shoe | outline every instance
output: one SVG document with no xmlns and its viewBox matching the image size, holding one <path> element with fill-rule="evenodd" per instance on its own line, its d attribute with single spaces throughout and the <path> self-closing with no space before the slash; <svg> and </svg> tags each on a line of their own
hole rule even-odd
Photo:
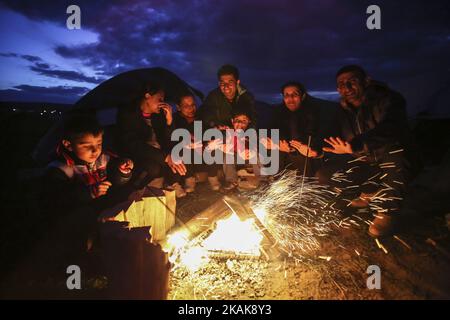
<svg viewBox="0 0 450 320">
<path fill-rule="evenodd" d="M 211 190 L 215 191 L 219 191 L 221 187 L 221 184 L 217 176 L 213 176 L 215 177 L 208 177 L 208 180 Z"/>
<path fill-rule="evenodd" d="M 238 170 L 237 175 L 240 177 L 254 177 L 255 175 L 252 168 L 246 168 Z"/>
<path fill-rule="evenodd" d="M 248 190 L 253 190 L 259 187 L 259 179 L 250 179 L 250 178 L 246 180 L 240 180 L 238 183 L 238 187 L 239 189 Z"/>
<path fill-rule="evenodd" d="M 390 235 L 393 233 L 393 220 L 391 216 L 382 213 L 378 213 L 376 218 L 373 220 L 371 225 L 370 226 L 368 231 L 371 236 L 376 238 L 378 237 L 382 237 Z"/>
<path fill-rule="evenodd" d="M 175 194 L 176 198 L 181 198 L 186 196 L 187 194 L 185 190 L 183 188 L 179 183 L 175 183 L 173 184 L 166 189 L 170 190 L 175 191 Z"/>
<path fill-rule="evenodd" d="M 236 189 L 238 187 L 238 183 L 236 182 L 226 182 L 226 183 L 223 187 L 224 191 L 230 191 Z"/>
<path fill-rule="evenodd" d="M 357 198 L 352 200 L 350 206 L 356 208 L 364 208 L 368 207 L 370 202 L 372 199 L 377 193 L 377 192 L 373 193 L 369 193 L 371 194 L 365 193 L 361 193 L 361 195 Z"/>
<path fill-rule="evenodd" d="M 196 180 L 195 177 L 189 177 L 185 179 L 185 184 L 184 188 L 187 193 L 191 193 L 195 191 L 196 184 Z"/>
<path fill-rule="evenodd" d="M 197 183 L 206 182 L 208 177 L 208 176 L 207 172 L 196 172 L 195 175 L 196 181 Z"/>
</svg>

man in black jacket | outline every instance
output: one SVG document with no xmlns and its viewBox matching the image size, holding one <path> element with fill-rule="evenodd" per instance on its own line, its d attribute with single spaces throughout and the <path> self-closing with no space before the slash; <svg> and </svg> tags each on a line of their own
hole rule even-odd
<svg viewBox="0 0 450 320">
<path fill-rule="evenodd" d="M 217 74 L 219 82 L 219 87 L 210 92 L 206 98 L 201 109 L 202 115 L 201 117 L 205 126 L 208 128 L 218 128 L 220 131 L 232 127 L 231 122 L 234 109 L 246 110 L 246 112 L 250 114 L 253 127 L 256 123 L 256 113 L 254 97 L 240 82 L 238 69 L 234 66 L 230 65 L 224 65 L 219 69 Z"/>
<path fill-rule="evenodd" d="M 393 215 L 399 211 L 400 203 L 407 184 L 417 172 L 420 165 L 417 155 L 413 150 L 413 143 L 409 127 L 407 122 L 406 103 L 401 94 L 390 89 L 384 84 L 371 80 L 362 68 L 351 64 L 340 69 L 337 74 L 337 88 L 341 98 L 341 107 L 337 121 L 339 128 L 338 137 L 330 137 L 324 141 L 330 145 L 322 149 L 326 152 L 330 152 L 339 156 L 328 162 L 326 167 L 317 174 L 320 180 L 332 184 L 331 175 L 338 170 L 346 171 L 348 175 L 347 180 L 353 185 L 359 185 L 360 197 L 351 202 L 351 206 L 358 207 L 368 206 L 371 200 L 377 200 L 382 202 L 377 206 L 378 214 L 369 229 L 369 233 L 376 237 L 386 235 L 393 231 Z"/>
<path fill-rule="evenodd" d="M 281 88 L 281 92 L 283 96 L 283 103 L 277 107 L 273 115 L 273 120 L 271 128 L 279 130 L 279 135 L 280 143 L 276 146 L 269 138 L 267 144 L 264 140 L 263 142 L 268 149 L 278 148 L 280 152 L 280 170 L 286 169 L 297 170 L 301 175 L 306 168 L 306 176 L 312 176 L 318 168 L 322 154 L 321 123 L 321 104 L 319 100 L 307 94 L 306 90 L 303 84 L 295 81 L 291 81 L 284 84 Z M 305 162 L 307 165 L 305 169 Z M 329 110 L 330 112 L 335 110 Z"/>
<path fill-rule="evenodd" d="M 164 91 L 158 84 L 149 82 L 144 86 L 142 91 L 138 96 L 136 101 L 128 107 L 119 109 L 117 117 L 117 135 L 116 140 L 118 147 L 122 154 L 126 155 L 136 162 L 136 170 L 135 183 L 137 187 L 142 187 L 153 180 L 152 186 L 158 187 L 162 187 L 162 177 L 166 178 L 172 184 L 171 186 L 176 192 L 178 198 L 187 195 L 179 183 L 180 177 L 186 175 L 186 166 L 181 162 L 175 162 L 172 158 L 170 152 L 171 145 L 170 140 L 170 136 L 173 129 L 173 123 L 172 110 L 171 106 L 164 102 Z"/>
</svg>

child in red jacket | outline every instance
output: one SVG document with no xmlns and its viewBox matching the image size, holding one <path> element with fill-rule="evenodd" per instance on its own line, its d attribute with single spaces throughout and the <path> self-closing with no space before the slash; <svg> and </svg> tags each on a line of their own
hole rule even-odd
<svg viewBox="0 0 450 320">
<path fill-rule="evenodd" d="M 53 201 L 65 207 L 72 208 L 94 203 L 99 199 L 104 200 L 106 195 L 110 198 L 111 194 L 127 184 L 131 179 L 133 167 L 133 161 L 129 159 L 120 159 L 112 153 L 104 152 L 102 148 L 103 138 L 103 129 L 94 117 L 86 116 L 73 116 L 65 122 L 63 137 L 57 149 L 57 158 L 47 166 L 47 182 L 51 190 Z"/>
</svg>

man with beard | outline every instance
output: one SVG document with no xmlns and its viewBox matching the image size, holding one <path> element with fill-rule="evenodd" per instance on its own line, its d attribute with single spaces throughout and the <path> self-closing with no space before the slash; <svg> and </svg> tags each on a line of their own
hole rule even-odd
<svg viewBox="0 0 450 320">
<path fill-rule="evenodd" d="M 244 110 L 250 115 L 252 124 L 256 128 L 256 114 L 255 103 L 253 95 L 241 84 L 239 76 L 239 71 L 234 65 L 224 65 L 219 68 L 217 75 L 219 83 L 219 87 L 210 92 L 206 98 L 201 110 L 203 123 L 207 128 L 212 128 L 214 127 L 220 130 L 232 128 L 231 120 L 232 120 L 234 110 Z"/>
<path fill-rule="evenodd" d="M 400 207 L 404 192 L 407 185 L 417 172 L 420 165 L 417 155 L 413 150 L 413 143 L 407 120 L 406 107 L 406 102 L 402 95 L 392 90 L 385 85 L 369 78 L 362 67 L 354 65 L 342 67 L 337 73 L 337 89 L 341 97 L 341 107 L 337 119 L 338 131 L 337 136 L 323 139 L 329 146 L 324 147 L 323 151 L 332 153 L 336 155 L 318 173 L 319 181 L 338 187 L 344 191 L 357 190 L 360 196 L 351 202 L 351 206 L 360 208 L 367 207 L 372 200 L 383 198 L 382 203 L 377 205 L 378 212 L 369 229 L 369 233 L 375 237 L 384 236 L 392 233 Z M 346 184 L 336 182 L 330 178 L 337 171 L 347 172 Z M 355 189 L 355 185 L 360 187 Z"/>
</svg>

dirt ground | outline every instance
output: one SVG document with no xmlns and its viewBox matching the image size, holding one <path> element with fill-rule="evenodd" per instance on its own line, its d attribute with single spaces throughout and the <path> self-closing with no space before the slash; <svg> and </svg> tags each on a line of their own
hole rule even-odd
<svg viewBox="0 0 450 320">
<path fill-rule="evenodd" d="M 213 258 L 211 262 L 194 273 L 190 273 L 182 268 L 173 268 L 170 274 L 170 284 L 169 299 L 285 299 L 289 300 L 316 299 L 450 299 L 450 256 L 449 252 L 450 244 L 449 232 L 444 216 L 431 216 L 413 221 L 394 237 L 380 240 L 387 252 L 382 251 L 367 233 L 367 225 L 363 222 L 348 229 L 336 228 L 331 234 L 321 238 L 321 248 L 299 261 L 288 257 L 270 261 L 261 258 L 243 259 L 239 257 Z M 31 249 L 39 232 L 31 233 L 21 224 L 22 233 L 26 233 L 29 239 L 25 241 L 26 236 L 18 237 L 19 229 L 7 229 L 15 233 L 18 240 L 3 242 L 3 250 L 8 246 L 18 256 L 22 255 L 21 263 L 16 263 L 12 256 L 2 261 L 2 267 L 5 271 L 0 283 L 0 298 L 74 299 L 95 299 L 108 297 L 108 281 L 101 266 L 100 252 L 94 250 L 73 258 L 83 266 L 83 290 L 79 292 L 68 292 L 65 281 L 67 276 L 59 261 L 49 261 L 55 258 L 45 244 L 36 255 Z M 221 198 L 223 194 L 210 191 L 205 184 L 200 184 L 195 192 L 177 202 L 177 216 L 183 223 Z M 368 277 L 367 270 L 369 265 L 378 265 L 381 271 L 381 289 L 368 290 L 366 283 Z M 60 249 L 66 261 L 71 261 L 71 248 L 65 247 Z M 368 213 L 359 215 L 362 219 L 369 218 Z M 27 223 L 36 225 L 39 221 L 33 220 Z M 55 269 L 47 269 L 52 264 Z M 31 207 L 28 217 L 33 212 Z"/>
<path fill-rule="evenodd" d="M 382 243 L 389 253 L 384 253 L 367 233 L 367 225 L 353 226 L 349 229 L 337 229 L 321 241 L 321 248 L 300 263 L 290 259 L 282 259 L 278 261 L 223 259 L 216 259 L 207 268 L 192 276 L 177 268 L 171 271 L 169 299 L 387 299 L 450 299 L 450 234 L 444 216 L 448 212 L 427 213 L 422 219 L 415 219 L 397 235 L 410 249 L 395 238 L 382 239 Z M 54 260 L 50 247 L 44 246 L 39 250 L 35 250 L 42 236 L 55 228 L 50 217 L 37 210 L 39 184 L 32 178 L 36 165 L 31 158 L 31 152 L 41 136 L 49 129 L 54 120 L 43 121 L 38 115 L 28 115 L 20 114 L 2 118 L 0 129 L 2 136 L 12 136 L 16 138 L 2 140 L 0 150 L 7 150 L 9 156 L 1 159 L 4 170 L 1 181 L 0 196 L 0 298 L 67 299 L 87 299 L 108 298 L 108 281 L 101 266 L 96 245 L 90 253 L 74 254 L 72 246 L 62 247 L 61 252 L 66 255 L 66 261 L 78 261 L 83 269 L 82 291 L 69 293 L 66 286 L 66 264 Z M 204 185 L 199 185 L 197 192 L 177 202 L 177 216 L 184 222 L 219 199 L 222 195 L 211 191 Z M 448 120 L 440 125 L 433 122 L 417 129 L 418 137 L 423 139 L 421 149 L 428 159 L 436 159 L 431 165 L 436 165 L 442 161 L 442 155 L 432 155 L 447 148 L 427 144 L 434 136 L 446 136 L 448 131 Z M 366 271 L 369 265 L 379 265 L 381 272 L 381 290 L 368 290 L 366 284 L 368 275 Z M 445 183 L 447 174 L 440 169 L 427 185 L 433 185 L 440 176 Z M 59 229 L 62 236 L 71 226 L 65 225 Z M 438 202 L 449 201 L 444 194 L 436 198 Z M 318 257 L 330 257 L 329 261 Z M 28 172 L 22 168 L 32 168 Z M 54 240 L 53 247 L 59 243 Z M 50 263 L 55 268 L 49 269 Z"/>
<path fill-rule="evenodd" d="M 448 273 L 450 265 L 450 245 L 449 233 L 444 217 L 429 217 L 425 219 L 417 219 L 393 237 L 380 240 L 387 253 L 380 249 L 374 239 L 367 234 L 367 225 L 361 222 L 360 226 L 354 225 L 348 229 L 336 228 L 333 233 L 321 239 L 321 248 L 307 256 L 302 262 L 288 257 L 269 262 L 263 258 L 243 259 L 239 257 L 214 258 L 205 266 L 193 273 L 181 268 L 176 269 L 171 272 L 169 299 L 285 299 L 289 300 L 306 299 L 450 299 L 450 277 Z M 207 190 L 203 185 L 199 191 L 178 203 L 177 215 L 184 222 L 188 221 L 191 217 L 221 197 Z M 381 276 L 381 289 L 368 290 L 367 279 L 373 273 L 367 274 L 367 268 L 371 265 L 380 266 Z M 370 217 L 367 213 L 358 215 L 364 218 Z"/>
</svg>

